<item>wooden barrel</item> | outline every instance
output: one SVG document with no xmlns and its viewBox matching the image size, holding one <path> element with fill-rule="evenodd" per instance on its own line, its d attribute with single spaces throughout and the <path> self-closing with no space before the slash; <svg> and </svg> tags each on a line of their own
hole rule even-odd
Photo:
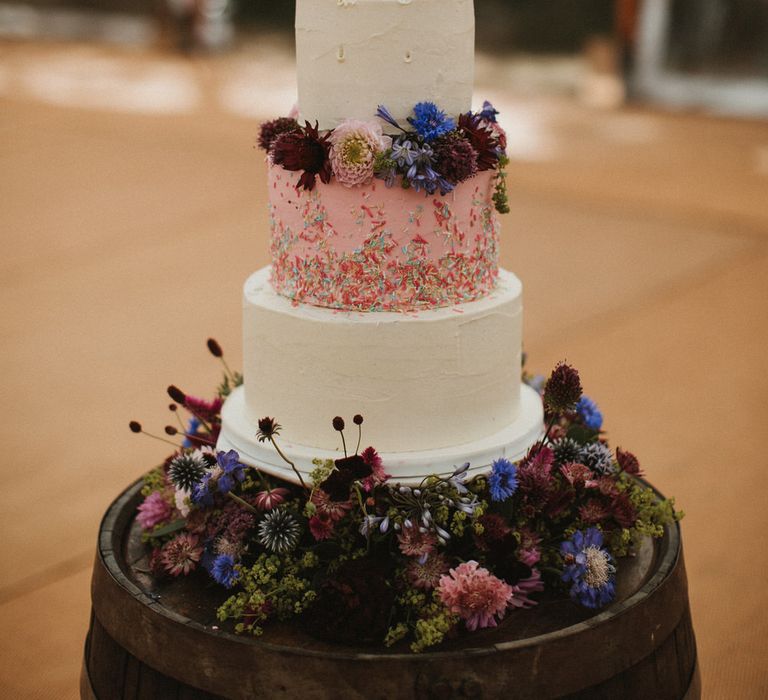
<svg viewBox="0 0 768 700">
<path fill-rule="evenodd" d="M 679 528 L 673 524 L 657 542 L 647 541 L 634 559 L 620 561 L 617 602 L 594 614 L 566 600 L 546 600 L 533 609 L 512 611 L 497 628 L 480 631 L 445 644 L 437 651 L 419 654 L 375 648 L 358 649 L 320 642 L 290 625 L 269 625 L 261 638 L 239 636 L 217 626 L 214 609 L 227 594 L 207 582 L 203 574 L 160 586 L 148 576 L 146 554 L 134 518 L 142 484 L 136 482 L 111 505 L 102 522 L 92 582 L 93 611 L 81 678 L 81 698 L 104 700 L 147 699 L 209 700 L 213 698 L 391 699 L 530 698 L 694 700 L 701 695 Z"/>
</svg>

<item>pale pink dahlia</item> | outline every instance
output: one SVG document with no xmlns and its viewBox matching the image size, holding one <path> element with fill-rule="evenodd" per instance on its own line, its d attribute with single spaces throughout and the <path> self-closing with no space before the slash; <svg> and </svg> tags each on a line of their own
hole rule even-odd
<svg viewBox="0 0 768 700">
<path fill-rule="evenodd" d="M 199 546 L 199 541 L 197 536 L 187 533 L 182 533 L 163 546 L 160 557 L 165 571 L 173 576 L 186 575 L 195 569 L 203 552 L 203 548 Z"/>
<path fill-rule="evenodd" d="M 152 492 L 138 507 L 137 520 L 144 530 L 149 530 L 170 518 L 172 510 L 171 506 L 161 494 L 160 492 Z"/>
<path fill-rule="evenodd" d="M 450 611 L 464 619 L 467 629 L 473 631 L 479 628 L 493 627 L 497 625 L 496 616 L 501 619 L 514 594 L 513 588 L 503 581 L 494 576 L 486 569 L 479 567 L 476 561 L 468 561 L 451 570 L 448 575 L 441 577 L 438 591 L 442 602 Z"/>
<path fill-rule="evenodd" d="M 331 167 L 336 178 L 340 183 L 348 187 L 365 184 L 373 178 L 374 170 L 374 162 L 377 154 L 391 147 L 391 138 L 383 135 L 381 126 L 376 123 L 349 119 L 344 121 L 334 129 L 330 136 L 331 149 L 330 154 Z"/>
<path fill-rule="evenodd" d="M 542 582 L 540 572 L 534 568 L 529 578 L 519 580 L 516 584 L 512 586 L 513 595 L 509 602 L 510 607 L 520 608 L 531 607 L 538 604 L 529 598 L 528 594 L 535 592 L 539 592 L 544 590 L 544 583 Z"/>
</svg>

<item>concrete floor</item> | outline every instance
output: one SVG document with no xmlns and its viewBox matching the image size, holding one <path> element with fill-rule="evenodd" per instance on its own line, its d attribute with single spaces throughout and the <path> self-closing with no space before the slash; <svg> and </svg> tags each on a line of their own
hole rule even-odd
<svg viewBox="0 0 768 700">
<path fill-rule="evenodd" d="M 0 578 L 0 688 L 8 698 L 74 698 L 89 612 L 89 577 L 99 518 L 116 493 L 166 455 L 162 445 L 130 434 L 126 423 L 135 417 L 159 433 L 168 419 L 164 389 L 171 381 L 191 392 L 208 393 L 218 380 L 219 368 L 204 348 L 207 336 L 218 337 L 233 367 L 240 365 L 240 287 L 249 272 L 268 263 L 265 179 L 261 156 L 252 147 L 259 120 L 290 108 L 292 72 L 290 58 L 265 45 L 224 58 L 186 60 L 165 55 L 81 45 L 0 44 L 0 224 L 4 242 L 0 268 L 3 488 L 0 528 L 5 543 Z M 612 443 L 637 453 L 650 479 L 685 510 L 684 543 L 705 698 L 763 698 L 768 696 L 768 488 L 766 484 L 768 301 L 768 124 L 636 110 L 593 112 L 563 98 L 519 97 L 497 85 L 485 91 L 480 84 L 477 97 L 496 100 L 512 139 L 511 213 L 503 219 L 503 264 L 521 277 L 526 289 L 526 347 L 532 368 L 545 372 L 562 357 L 579 367 L 588 394 L 601 404 Z"/>
</svg>

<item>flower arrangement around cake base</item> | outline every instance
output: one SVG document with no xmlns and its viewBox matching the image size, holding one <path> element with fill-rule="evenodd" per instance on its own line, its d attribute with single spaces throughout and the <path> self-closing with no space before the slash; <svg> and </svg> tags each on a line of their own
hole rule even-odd
<svg viewBox="0 0 768 700">
<path fill-rule="evenodd" d="M 468 478 L 469 464 L 458 465 L 449 477 L 430 476 L 414 487 L 393 483 L 375 447 L 363 447 L 364 416 L 354 415 L 350 431 L 344 418 L 334 417 L 328 428 L 338 431 L 344 458 L 315 462 L 315 469 L 306 480 L 279 448 L 282 427 L 272 416 L 258 420 L 258 439 L 271 445 L 295 469 L 298 485 L 283 482 L 241 462 L 236 451 L 216 451 L 222 401 L 243 379 L 227 367 L 217 341 L 208 340 L 209 351 L 224 362 L 225 376 L 212 401 L 191 397 L 172 385 L 168 390 L 179 427 L 167 426 L 165 432 L 175 451 L 161 465 L 146 475 L 137 517 L 150 553 L 150 571 L 158 578 L 174 579 L 201 569 L 232 594 L 217 610 L 220 621 L 233 620 L 235 632 L 259 635 L 272 620 L 292 620 L 317 638 L 345 643 L 391 645 L 407 639 L 413 652 L 420 652 L 452 636 L 494 626 L 510 612 L 536 605 L 536 595 L 546 589 L 568 595 L 578 605 L 597 610 L 614 600 L 617 560 L 629 554 L 646 536 L 661 537 L 665 525 L 681 518 L 672 499 L 662 500 L 642 482 L 639 461 L 629 452 L 609 447 L 602 432 L 602 416 L 595 403 L 583 395 L 578 371 L 561 362 L 546 381 L 523 373 L 525 381 L 541 390 L 547 422 L 543 436 L 517 464 L 500 456 L 485 475 Z M 130 422 L 132 432 L 145 433 L 138 421 Z"/>
</svg>

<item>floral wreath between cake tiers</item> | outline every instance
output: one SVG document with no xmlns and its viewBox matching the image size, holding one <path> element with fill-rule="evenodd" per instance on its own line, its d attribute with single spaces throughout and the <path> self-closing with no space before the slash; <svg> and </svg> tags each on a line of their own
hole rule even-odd
<svg viewBox="0 0 768 700">
<path fill-rule="evenodd" d="M 391 483 L 385 465 L 373 446 L 361 450 L 363 416 L 353 416 L 356 447 L 346 441 L 344 419 L 334 418 L 331 425 L 339 434 L 345 457 L 317 462 L 307 481 L 281 450 L 278 439 L 283 428 L 271 416 L 258 420 L 258 440 L 270 443 L 295 472 L 300 485 L 281 482 L 240 461 L 236 451 L 216 451 L 222 402 L 243 377 L 227 368 L 220 346 L 211 338 L 207 347 L 224 362 L 225 376 L 212 402 L 189 396 L 173 385 L 168 390 L 179 427 L 166 426 L 167 437 L 184 436 L 175 449 L 163 464 L 146 475 L 137 517 L 148 547 L 151 573 L 159 579 L 172 579 L 201 570 L 233 594 L 217 609 L 219 621 L 233 620 L 235 632 L 259 635 L 271 620 L 292 620 L 312 635 L 328 641 L 393 645 L 407 639 L 415 653 L 460 634 L 495 626 L 509 611 L 536 605 L 536 596 L 543 591 L 566 594 L 578 605 L 597 610 L 614 600 L 618 559 L 632 553 L 644 537 L 662 537 L 665 525 L 681 519 L 672 499 L 662 500 L 636 477 L 642 476 L 638 460 L 627 450 L 610 450 L 601 430 L 603 418 L 595 403 L 583 395 L 578 371 L 560 362 L 546 381 L 523 372 L 523 379 L 542 393 L 547 426 L 543 438 L 516 464 L 502 457 L 493 462 L 487 475 L 468 478 L 469 463 L 457 467 L 449 477 L 429 476 L 416 487 Z M 145 433 L 138 421 L 130 422 L 132 432 Z M 191 416 L 185 420 L 178 414 L 183 407 Z"/>
<path fill-rule="evenodd" d="M 480 171 L 497 170 L 493 201 L 500 214 L 509 212 L 504 168 L 508 162 L 506 154 L 506 134 L 497 121 L 498 111 L 486 100 L 481 111 L 464 113 L 454 120 L 432 102 L 420 102 L 413 107 L 413 115 L 407 118 L 410 128 L 406 128 L 396 121 L 385 106 L 379 106 L 375 116 L 397 131 L 391 135 L 385 135 L 380 122 L 347 119 L 330 131 L 321 132 L 307 120 L 303 126 L 292 116 L 279 118 L 262 124 L 258 141 L 260 147 L 267 152 L 273 163 L 287 170 L 302 173 L 297 186 L 313 190 L 318 177 L 326 185 L 334 177 L 341 185 L 352 187 L 367 184 L 374 178 L 382 179 L 389 188 L 399 181 L 402 187 L 422 191 L 428 196 L 439 192 L 444 196 Z"/>
</svg>

